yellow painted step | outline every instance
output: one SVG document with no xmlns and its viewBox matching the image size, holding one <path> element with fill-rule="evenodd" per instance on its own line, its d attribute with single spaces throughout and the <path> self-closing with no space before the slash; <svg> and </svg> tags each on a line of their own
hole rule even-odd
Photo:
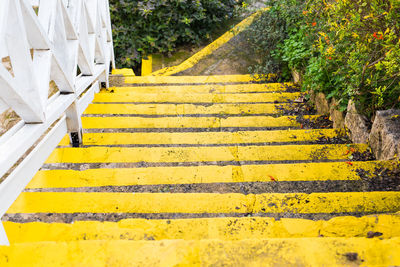
<svg viewBox="0 0 400 267">
<path fill-rule="evenodd" d="M 217 183 L 252 182 L 297 181 L 315 181 L 338 180 L 359 180 L 356 170 L 361 169 L 374 173 L 375 168 L 386 167 L 390 167 L 390 162 L 353 162 L 352 165 L 344 162 L 329 162 L 325 163 L 308 163 L 286 164 L 253 165 L 231 166 L 203 166 L 181 167 L 158 167 L 136 168 L 94 169 L 90 169 L 82 171 L 66 170 L 53 170 L 39 171 L 26 188 L 58 188 L 81 187 L 118 186 L 141 185 L 182 184 Z"/>
<path fill-rule="evenodd" d="M 128 93 L 126 92 L 135 93 L 178 93 L 182 94 L 193 93 L 207 93 L 205 94 L 214 93 L 236 93 L 259 92 L 276 92 L 285 91 L 287 86 L 294 86 L 290 83 L 269 83 L 267 84 L 238 84 L 222 85 L 218 84 L 204 85 L 184 85 L 176 86 L 172 85 L 154 86 L 149 85 L 145 86 L 136 86 L 114 87 L 109 88 L 109 91 L 113 91 L 116 93 Z"/>
<path fill-rule="evenodd" d="M 249 131 L 227 132 L 216 132 L 212 133 L 206 132 L 184 132 L 186 133 L 176 132 L 170 133 L 166 132 L 134 133 L 85 133 L 83 136 L 83 145 L 121 145 L 170 144 L 243 144 L 265 143 L 286 142 L 294 142 L 317 141 L 323 138 L 331 138 L 344 136 L 344 131 L 340 129 L 312 129 L 310 130 L 287 130 L 265 131 Z M 69 146 L 69 138 L 67 134 L 60 143 L 59 146 Z"/>
<path fill-rule="evenodd" d="M 132 69 L 128 68 L 125 68 L 121 69 L 113 69 L 112 72 L 113 75 L 118 75 L 131 76 L 135 76 L 135 75 Z"/>
<path fill-rule="evenodd" d="M 48 163 L 98 163 L 102 162 L 106 163 L 141 162 L 197 162 L 220 161 L 268 161 L 301 160 L 322 160 L 320 159 L 343 160 L 348 159 L 350 153 L 348 145 L 299 145 L 265 146 L 249 146 L 227 147 L 99 147 L 77 148 L 56 148 L 46 161 Z M 370 148 L 365 144 L 352 145 L 354 151 L 361 152 L 365 152 Z"/>
<path fill-rule="evenodd" d="M 284 239 L 274 239 L 230 241 L 212 240 L 191 241 L 179 240 L 147 241 L 90 241 L 22 243 L 0 248 L 0 266 L 7 266 L 156 266 L 353 266 L 357 265 L 372 266 L 393 266 L 400 265 L 400 238 L 394 238 L 386 240 L 362 238 L 306 238 Z"/>
<path fill-rule="evenodd" d="M 313 193 L 309 194 L 303 193 L 282 193 L 250 194 L 246 195 L 235 193 L 220 194 L 215 193 L 86 193 L 52 192 L 23 192 L 8 210 L 8 214 L 23 213 L 190 213 L 194 214 L 207 213 L 292 213 L 296 214 L 337 213 L 392 213 L 400 211 L 400 192 L 365 192 Z"/>
<path fill-rule="evenodd" d="M 49 241 L 103 240 L 145 240 L 150 238 L 154 240 L 175 239 L 193 240 L 210 239 L 231 240 L 277 238 L 321 237 L 321 235 L 325 237 L 367 237 L 369 232 L 380 232 L 382 238 L 400 237 L 400 214 L 395 215 L 374 215 L 361 217 L 343 216 L 336 217 L 327 221 L 317 220 L 282 218 L 278 220 L 266 217 L 242 218 L 207 218 L 185 219 L 156 220 L 138 219 L 127 219 L 116 222 L 82 221 L 77 221 L 72 224 L 60 223 L 23 223 L 3 222 L 11 244 L 18 243 Z"/>
<path fill-rule="evenodd" d="M 125 79 L 125 83 L 136 84 L 144 84 L 148 83 L 159 84 L 181 84 L 216 83 L 239 83 L 260 82 L 260 76 L 254 77 L 251 75 L 216 75 L 212 76 L 144 76 L 128 77 Z"/>
<path fill-rule="evenodd" d="M 107 128 L 210 128 L 233 127 L 300 127 L 301 125 L 296 120 L 296 116 L 282 116 L 278 117 L 266 116 L 251 116 L 229 117 L 181 117 L 149 118 L 137 117 L 131 116 L 133 117 L 82 117 L 82 123 L 84 128 L 100 129 Z M 305 119 L 315 120 L 321 116 L 310 115 L 312 116 L 304 116 Z"/>
<path fill-rule="evenodd" d="M 300 97 L 301 93 L 259 93 L 237 94 L 195 94 L 167 93 L 163 94 L 159 93 L 150 94 L 152 93 L 114 93 L 102 92 L 95 95 L 93 102 L 110 103 L 125 103 L 129 102 L 138 103 L 250 103 L 283 102 L 287 102 L 290 100 L 294 100 Z"/>
<path fill-rule="evenodd" d="M 204 105 L 186 104 L 90 104 L 84 114 L 122 114 L 167 115 L 213 114 L 225 115 L 250 114 L 278 114 L 282 112 L 282 108 L 288 109 L 291 107 L 287 104 L 283 104 L 278 106 L 275 104 L 214 104 L 209 106 Z"/>
</svg>

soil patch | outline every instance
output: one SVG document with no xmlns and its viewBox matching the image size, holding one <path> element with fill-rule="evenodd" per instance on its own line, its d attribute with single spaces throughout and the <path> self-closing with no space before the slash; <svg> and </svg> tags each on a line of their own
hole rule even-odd
<svg viewBox="0 0 400 267">
<path fill-rule="evenodd" d="M 301 125 L 299 126 L 303 129 L 315 129 L 319 128 L 320 129 L 329 128 L 333 128 L 333 123 L 329 118 L 328 116 L 320 116 L 316 118 L 311 119 L 303 117 L 305 116 L 301 114 L 296 117 L 296 121 Z"/>
<path fill-rule="evenodd" d="M 355 216 L 360 217 L 374 213 L 363 212 L 347 213 L 329 213 L 307 214 L 302 214 L 287 212 L 282 213 L 197 213 L 199 214 L 193 213 L 67 213 L 47 213 L 25 214 L 5 214 L 2 219 L 5 221 L 9 221 L 19 223 L 37 222 L 50 223 L 72 223 L 76 221 L 104 221 L 117 222 L 126 219 L 133 219 L 135 218 L 152 220 L 155 219 L 174 219 L 197 218 L 207 218 L 246 217 L 270 217 L 279 220 L 282 218 L 299 218 L 315 220 L 328 220 L 337 216 Z"/>
<path fill-rule="evenodd" d="M 363 169 L 357 169 L 356 171 L 357 173 L 367 186 L 368 190 L 379 191 L 383 191 L 400 190 L 400 168 L 393 169 L 378 167 L 372 172 L 370 172 Z"/>
</svg>

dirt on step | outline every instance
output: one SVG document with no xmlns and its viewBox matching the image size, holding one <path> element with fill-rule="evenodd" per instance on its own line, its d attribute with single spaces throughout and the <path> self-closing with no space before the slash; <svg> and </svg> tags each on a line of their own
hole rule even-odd
<svg viewBox="0 0 400 267">
<path fill-rule="evenodd" d="M 372 173 L 363 169 L 357 169 L 356 172 L 368 187 L 369 190 L 379 191 L 400 190 L 400 169 L 398 168 L 393 169 L 389 168 L 377 167 Z"/>
</svg>

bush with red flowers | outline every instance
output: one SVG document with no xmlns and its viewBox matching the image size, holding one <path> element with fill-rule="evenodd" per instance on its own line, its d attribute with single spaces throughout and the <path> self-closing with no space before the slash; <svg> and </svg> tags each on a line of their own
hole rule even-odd
<svg viewBox="0 0 400 267">
<path fill-rule="evenodd" d="M 284 23 L 282 38 L 277 42 L 272 52 L 273 60 L 278 63 L 282 71 L 286 68 L 293 69 L 303 74 L 302 87 L 305 91 L 323 92 L 329 97 L 338 100 L 340 109 L 344 111 L 349 100 L 353 99 L 361 112 L 372 118 L 378 109 L 400 108 L 399 100 L 400 92 L 400 2 L 396 0 L 306 0 L 269 0 L 271 8 L 263 17 L 272 17 Z M 300 10 L 292 14 L 288 11 L 294 9 Z"/>
</svg>

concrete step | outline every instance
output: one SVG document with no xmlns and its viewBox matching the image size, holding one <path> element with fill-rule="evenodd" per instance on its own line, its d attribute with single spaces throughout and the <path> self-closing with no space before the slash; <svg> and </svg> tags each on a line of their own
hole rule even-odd
<svg viewBox="0 0 400 267">
<path fill-rule="evenodd" d="M 228 146 L 234 144 L 258 144 L 277 143 L 324 142 L 329 143 L 330 140 L 342 141 L 340 139 L 348 137 L 343 129 L 317 129 L 301 130 L 294 130 L 257 131 L 214 132 L 213 133 L 205 132 L 159 132 L 137 133 L 125 133 L 121 132 L 107 133 L 85 133 L 83 136 L 83 144 L 86 146 L 112 146 L 123 145 L 127 146 L 142 145 L 163 145 L 180 146 L 178 145 Z M 69 136 L 65 136 L 63 140 L 60 142 L 59 146 L 70 146 Z"/>
<path fill-rule="evenodd" d="M 343 237 L 367 237 L 392 238 L 400 236 L 400 213 L 390 215 L 373 215 L 360 217 L 346 216 L 341 216 L 327 220 L 320 220 L 316 221 L 296 218 L 282 218 L 278 220 L 269 217 L 237 218 L 210 218 L 154 220 L 140 219 L 127 219 L 116 222 L 82 221 L 77 221 L 73 223 L 42 223 L 38 222 L 24 223 L 4 222 L 4 226 L 8 234 L 11 244 L 20 243 L 52 241 L 105 240 L 159 240 L 172 239 L 195 240 L 213 239 L 226 240 L 239 240 L 252 239 L 256 240 L 268 238 Z"/>
<path fill-rule="evenodd" d="M 247 74 L 243 75 L 224 75 L 202 76 L 130 76 L 125 78 L 125 83 L 130 84 L 210 84 L 231 83 L 242 83 L 261 82 L 266 80 L 274 75 L 266 76 L 268 77 L 248 75 Z"/>
<path fill-rule="evenodd" d="M 87 115 L 126 115 L 171 116 L 186 115 L 184 116 L 193 115 L 218 115 L 222 116 L 235 115 L 245 115 L 268 114 L 281 114 L 286 110 L 290 109 L 296 105 L 283 104 L 279 105 L 275 104 L 217 104 L 207 105 L 185 104 L 90 104 L 84 114 Z"/>
<path fill-rule="evenodd" d="M 392 213 L 400 210 L 400 191 L 380 191 L 378 192 L 355 192 L 303 193 L 275 193 L 253 194 L 229 193 L 222 194 L 216 193 L 139 193 L 89 192 L 23 192 L 8 210 L 7 214 L 38 213 L 127 213 L 144 214 L 163 214 L 268 214 L 343 214 L 353 213 L 357 214 Z"/>
<path fill-rule="evenodd" d="M 177 240 L 149 241 L 87 241 L 18 243 L 8 247 L 0 247 L 0 266 L 7 266 L 156 266 L 277 266 L 336 266 L 340 265 L 345 266 L 361 265 L 372 266 L 389 266 L 400 265 L 400 238 L 394 238 L 385 240 L 362 238 L 299 238 L 291 239 L 280 238 L 276 239 L 251 239 L 236 241 L 206 240 L 195 241 Z"/>
<path fill-rule="evenodd" d="M 165 167 L 129 168 L 104 168 L 81 170 L 83 171 L 58 169 L 52 170 L 40 170 L 28 185 L 26 189 L 53 188 L 69 188 L 115 186 L 158 185 L 171 185 L 225 183 L 262 182 L 266 183 L 306 181 L 360 181 L 361 179 L 356 170 L 363 170 L 372 174 L 377 169 L 391 168 L 391 162 L 368 161 L 370 162 L 352 162 L 352 164 L 341 162 L 278 164 L 245 165 L 237 166 L 232 165 L 224 166 L 187 166 Z"/>
<path fill-rule="evenodd" d="M 150 84 L 142 84 L 135 86 L 112 87 L 107 91 L 117 93 L 161 93 L 202 93 L 206 94 L 213 93 L 234 93 L 277 92 L 283 92 L 289 90 L 293 91 L 293 83 L 277 83 L 255 84 L 247 84 L 208 84 L 186 85 L 171 85 L 153 86 Z"/>
<path fill-rule="evenodd" d="M 92 103 L 203 103 L 207 104 L 216 103 L 283 103 L 296 100 L 302 94 L 297 92 L 293 93 L 282 92 L 278 93 L 254 93 L 232 94 L 204 94 L 188 93 L 184 94 L 180 93 L 130 93 L 132 92 L 117 93 L 101 92 L 96 94 Z"/>
<path fill-rule="evenodd" d="M 205 129 L 209 131 L 222 128 L 249 128 L 253 129 L 278 128 L 286 128 L 291 127 L 298 128 L 302 128 L 302 123 L 297 121 L 297 116 L 282 116 L 278 117 L 268 116 L 248 116 L 244 115 L 239 117 L 220 116 L 200 117 L 167 117 L 145 118 L 140 116 L 136 116 L 90 117 L 83 117 L 82 120 L 83 127 L 87 129 L 121 129 L 123 128 L 135 130 L 142 129 L 170 129 L 171 131 L 177 129 Z M 321 116 L 315 115 L 310 115 L 302 117 L 302 118 L 312 123 L 321 118 Z"/>
<path fill-rule="evenodd" d="M 82 148 L 58 148 L 54 150 L 45 163 L 136 163 L 140 162 L 159 163 L 180 163 L 197 162 L 201 163 L 214 162 L 266 162 L 273 163 L 279 161 L 312 161 L 335 160 L 349 160 L 349 157 L 356 153 L 361 154 L 369 151 L 369 147 L 365 144 L 353 144 L 349 146 L 345 144 L 311 145 L 297 145 L 292 145 L 231 146 L 211 147 L 204 147 L 200 146 L 190 147 L 102 147 L 102 146 Z"/>
</svg>

